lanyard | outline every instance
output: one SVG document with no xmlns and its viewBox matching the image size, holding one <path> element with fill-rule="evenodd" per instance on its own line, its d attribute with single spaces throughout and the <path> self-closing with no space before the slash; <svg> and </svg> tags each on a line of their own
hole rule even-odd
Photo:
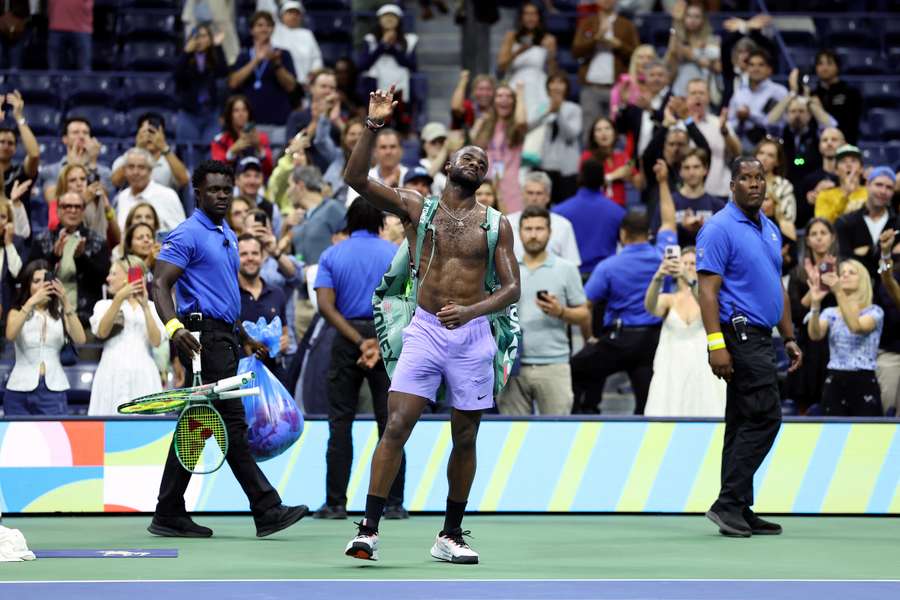
<svg viewBox="0 0 900 600">
<path fill-rule="evenodd" d="M 262 76 L 269 63 L 268 59 L 265 59 L 258 64 L 254 69 L 254 76 L 255 80 L 253 86 L 254 90 L 260 90 L 262 87 Z M 255 48 L 250 50 L 250 55 L 251 59 L 255 57 Z"/>
</svg>

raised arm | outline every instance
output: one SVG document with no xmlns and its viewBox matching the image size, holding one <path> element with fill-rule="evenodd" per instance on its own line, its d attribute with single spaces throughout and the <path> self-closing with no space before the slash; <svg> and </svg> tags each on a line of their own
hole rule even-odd
<svg viewBox="0 0 900 600">
<path fill-rule="evenodd" d="M 418 224 L 422 209 L 422 197 L 415 192 L 408 190 L 396 190 L 370 178 L 368 176 L 376 135 L 373 130 L 384 126 L 385 122 L 392 114 L 397 103 L 393 100 L 394 88 L 393 85 L 388 91 L 380 90 L 370 93 L 370 100 L 367 125 L 348 160 L 344 178 L 347 184 L 359 194 L 379 209 L 397 215 L 406 223 Z"/>
<path fill-rule="evenodd" d="M 464 114 L 464 107 L 466 90 L 469 82 L 470 74 L 469 70 L 462 70 L 460 76 L 459 80 L 451 98 L 451 112 L 454 116 L 459 115 L 460 119 Z"/>
<path fill-rule="evenodd" d="M 659 231 L 665 230 L 675 232 L 677 228 L 676 215 L 676 210 L 669 183 L 669 173 L 667 163 L 662 159 L 657 159 L 656 164 L 652 167 L 659 187 L 659 203 L 660 219 L 661 223 Z"/>
</svg>

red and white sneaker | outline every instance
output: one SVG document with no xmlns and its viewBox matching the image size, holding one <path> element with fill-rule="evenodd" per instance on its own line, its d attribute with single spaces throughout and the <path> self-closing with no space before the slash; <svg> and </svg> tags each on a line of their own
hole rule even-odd
<svg viewBox="0 0 900 600">
<path fill-rule="evenodd" d="M 378 561 L 378 535 L 376 530 L 363 524 L 364 522 L 354 523 L 359 527 L 357 535 L 348 542 L 345 551 L 345 555 L 358 559 Z"/>
<path fill-rule="evenodd" d="M 478 564 L 479 560 L 479 555 L 468 545 L 463 536 L 471 534 L 468 530 L 464 531 L 460 528 L 449 532 L 443 532 L 439 533 L 431 550 L 431 556 L 437 559 L 457 564 Z"/>
</svg>

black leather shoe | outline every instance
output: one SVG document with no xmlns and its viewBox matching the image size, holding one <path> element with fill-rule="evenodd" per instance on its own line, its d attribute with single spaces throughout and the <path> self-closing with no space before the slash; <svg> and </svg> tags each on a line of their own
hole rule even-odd
<svg viewBox="0 0 900 600">
<path fill-rule="evenodd" d="M 155 514 L 147 531 L 155 535 L 166 537 L 182 537 L 207 538 L 213 536 L 213 531 L 209 528 L 196 524 L 188 515 L 173 517 L 162 517 Z"/>
<path fill-rule="evenodd" d="M 780 535 L 783 531 L 780 525 L 763 519 L 758 516 L 748 508 L 743 511 L 742 516 L 749 526 L 753 535 Z"/>
<path fill-rule="evenodd" d="M 711 509 L 706 513 L 706 517 L 717 525 L 721 534 L 730 537 L 751 537 L 752 533 L 751 528 L 741 516 Z"/>
<path fill-rule="evenodd" d="M 294 524 L 308 514 L 310 509 L 305 505 L 301 505 L 294 507 L 279 505 L 254 518 L 257 530 L 257 537 L 265 537 L 287 528 Z"/>
<path fill-rule="evenodd" d="M 313 514 L 313 518 L 318 519 L 331 519 L 338 520 L 347 518 L 347 513 L 345 505 L 339 505 L 329 506 L 326 502 Z"/>
<path fill-rule="evenodd" d="M 409 512 L 400 504 L 386 505 L 383 515 L 383 518 L 389 520 L 396 520 L 409 519 Z"/>
</svg>

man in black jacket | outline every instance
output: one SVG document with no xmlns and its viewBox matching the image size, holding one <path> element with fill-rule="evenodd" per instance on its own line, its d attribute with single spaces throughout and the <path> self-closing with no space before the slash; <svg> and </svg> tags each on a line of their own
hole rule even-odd
<svg viewBox="0 0 900 600">
<path fill-rule="evenodd" d="M 874 282 L 878 280 L 878 263 L 880 255 L 880 246 L 879 237 L 886 228 L 897 227 L 897 219 L 890 205 L 897 177 L 889 166 L 877 166 L 871 170 L 867 180 L 868 198 L 864 207 L 841 217 L 835 223 L 839 246 L 839 252 L 842 258 L 853 258 L 865 265 Z"/>
<path fill-rule="evenodd" d="M 860 92 L 839 79 L 840 69 L 840 59 L 834 51 L 829 49 L 824 49 L 817 52 L 815 67 L 819 83 L 812 94 L 820 99 L 825 110 L 837 120 L 838 126 L 844 134 L 847 142 L 851 144 L 856 144 L 859 136 L 859 125 L 863 110 L 862 96 Z"/>
</svg>

